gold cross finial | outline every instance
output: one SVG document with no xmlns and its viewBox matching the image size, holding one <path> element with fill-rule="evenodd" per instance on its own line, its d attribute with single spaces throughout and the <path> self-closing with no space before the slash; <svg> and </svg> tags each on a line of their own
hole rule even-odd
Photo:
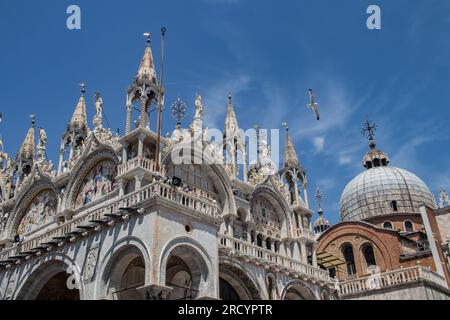
<svg viewBox="0 0 450 320">
<path fill-rule="evenodd" d="M 370 140 L 372 140 L 374 139 L 375 131 L 376 131 L 378 126 L 373 122 L 370 121 L 367 116 L 366 116 L 361 129 L 361 133 L 365 136 Z"/>
</svg>

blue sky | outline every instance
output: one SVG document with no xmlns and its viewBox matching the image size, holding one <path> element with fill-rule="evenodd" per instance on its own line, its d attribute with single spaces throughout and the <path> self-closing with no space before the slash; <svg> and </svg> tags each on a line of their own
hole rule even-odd
<svg viewBox="0 0 450 320">
<path fill-rule="evenodd" d="M 327 217 L 334 223 L 339 220 L 338 207 L 340 193 L 350 179 L 363 170 L 361 160 L 368 147 L 367 142 L 360 132 L 361 121 L 367 115 L 380 126 L 376 138 L 378 146 L 391 156 L 391 164 L 414 172 L 426 182 L 435 194 L 441 186 L 450 189 L 450 130 L 449 126 L 450 84 L 450 2 L 444 0 L 416 1 L 399 0 L 289 1 L 202 0 L 180 1 L 42 1 L 0 0 L 0 87 L 1 96 L 0 109 L 4 118 L 1 129 L 7 153 L 16 154 L 30 124 L 28 115 L 33 112 L 37 114 L 37 125 L 46 128 L 49 138 L 47 154 L 56 163 L 61 135 L 74 109 L 80 93 L 78 85 L 82 80 L 87 82 L 88 111 L 90 120 L 94 112 L 93 93 L 97 90 L 103 94 L 104 109 L 112 128 L 123 131 L 125 119 L 125 90 L 133 79 L 145 46 L 143 31 L 153 32 L 152 47 L 157 63 L 159 59 L 159 30 L 164 25 L 167 29 L 165 77 L 166 87 L 166 103 L 170 104 L 178 96 L 188 103 L 192 117 L 195 92 L 202 93 L 208 127 L 223 127 L 228 92 L 232 92 L 240 127 L 248 129 L 256 123 L 267 128 L 281 128 L 281 121 L 288 120 L 300 159 L 308 174 L 310 196 L 318 184 L 325 194 L 324 207 Z M 381 6 L 382 30 L 369 31 L 366 27 L 366 8 L 373 3 Z M 66 8 L 71 4 L 80 5 L 82 15 L 81 30 L 67 30 L 66 25 Z M 321 120 L 317 122 L 305 106 L 308 100 L 307 91 L 311 86 L 321 107 Z M 163 132 L 171 131 L 175 124 L 166 110 Z"/>
</svg>

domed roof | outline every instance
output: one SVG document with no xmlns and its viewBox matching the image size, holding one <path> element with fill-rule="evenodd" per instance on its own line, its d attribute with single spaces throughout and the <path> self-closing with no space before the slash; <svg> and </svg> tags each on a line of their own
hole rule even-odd
<svg viewBox="0 0 450 320">
<path fill-rule="evenodd" d="M 322 232 L 329 228 L 331 226 L 328 220 L 324 217 L 323 213 L 324 212 L 320 210 L 318 213 L 319 215 L 318 219 L 314 222 L 314 229 L 316 233 Z"/>
<path fill-rule="evenodd" d="M 345 188 L 341 196 L 340 203 L 340 210 L 342 221 L 354 221 L 363 220 L 378 216 L 399 213 L 419 213 L 419 205 L 424 204 L 435 208 L 435 201 L 433 195 L 425 183 L 418 177 L 409 171 L 402 169 L 385 165 L 372 167 L 361 173 L 350 181 Z"/>
</svg>

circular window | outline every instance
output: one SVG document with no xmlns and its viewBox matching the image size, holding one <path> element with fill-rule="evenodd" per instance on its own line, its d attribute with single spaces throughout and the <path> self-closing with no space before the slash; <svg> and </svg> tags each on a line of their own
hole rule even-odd
<svg viewBox="0 0 450 320">
<path fill-rule="evenodd" d="M 192 231 L 192 226 L 189 224 L 185 226 L 185 229 L 187 233 L 191 233 Z"/>
</svg>

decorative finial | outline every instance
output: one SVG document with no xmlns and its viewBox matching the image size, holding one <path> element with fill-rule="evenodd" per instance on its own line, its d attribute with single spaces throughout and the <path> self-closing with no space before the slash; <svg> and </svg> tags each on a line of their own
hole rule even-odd
<svg viewBox="0 0 450 320">
<path fill-rule="evenodd" d="M 374 140 L 375 132 L 376 131 L 378 126 L 373 122 L 369 120 L 367 116 L 366 116 L 362 126 L 361 133 L 365 136 L 370 140 Z"/>
<path fill-rule="evenodd" d="M 181 122 L 186 116 L 187 105 L 178 97 L 177 99 L 171 106 L 172 115 L 174 119 L 177 123 L 177 126 L 181 124 Z"/>
<path fill-rule="evenodd" d="M 36 117 L 34 113 L 30 114 L 29 116 L 31 120 L 31 123 L 33 128 L 35 127 Z"/>
<path fill-rule="evenodd" d="M 232 95 L 230 91 L 228 94 L 228 101 L 230 105 L 232 102 Z"/>
<path fill-rule="evenodd" d="M 83 97 L 85 93 L 86 86 L 85 82 L 81 82 L 79 85 L 81 86 L 81 90 Z"/>
<path fill-rule="evenodd" d="M 319 188 L 318 186 L 314 194 L 314 198 L 316 201 L 318 205 L 318 213 L 321 214 L 323 213 L 322 207 L 322 203 L 324 195 Z"/>
<path fill-rule="evenodd" d="M 162 26 L 161 31 L 162 36 L 164 36 L 167 30 L 164 26 L 163 28 Z"/>
<path fill-rule="evenodd" d="M 283 122 L 282 123 L 283 128 L 284 127 L 286 131 L 289 131 L 288 123 L 285 121 Z"/>
<path fill-rule="evenodd" d="M 149 47 L 150 44 L 150 38 L 151 36 L 150 32 L 144 32 L 143 34 L 146 39 L 146 42 Z"/>
</svg>

